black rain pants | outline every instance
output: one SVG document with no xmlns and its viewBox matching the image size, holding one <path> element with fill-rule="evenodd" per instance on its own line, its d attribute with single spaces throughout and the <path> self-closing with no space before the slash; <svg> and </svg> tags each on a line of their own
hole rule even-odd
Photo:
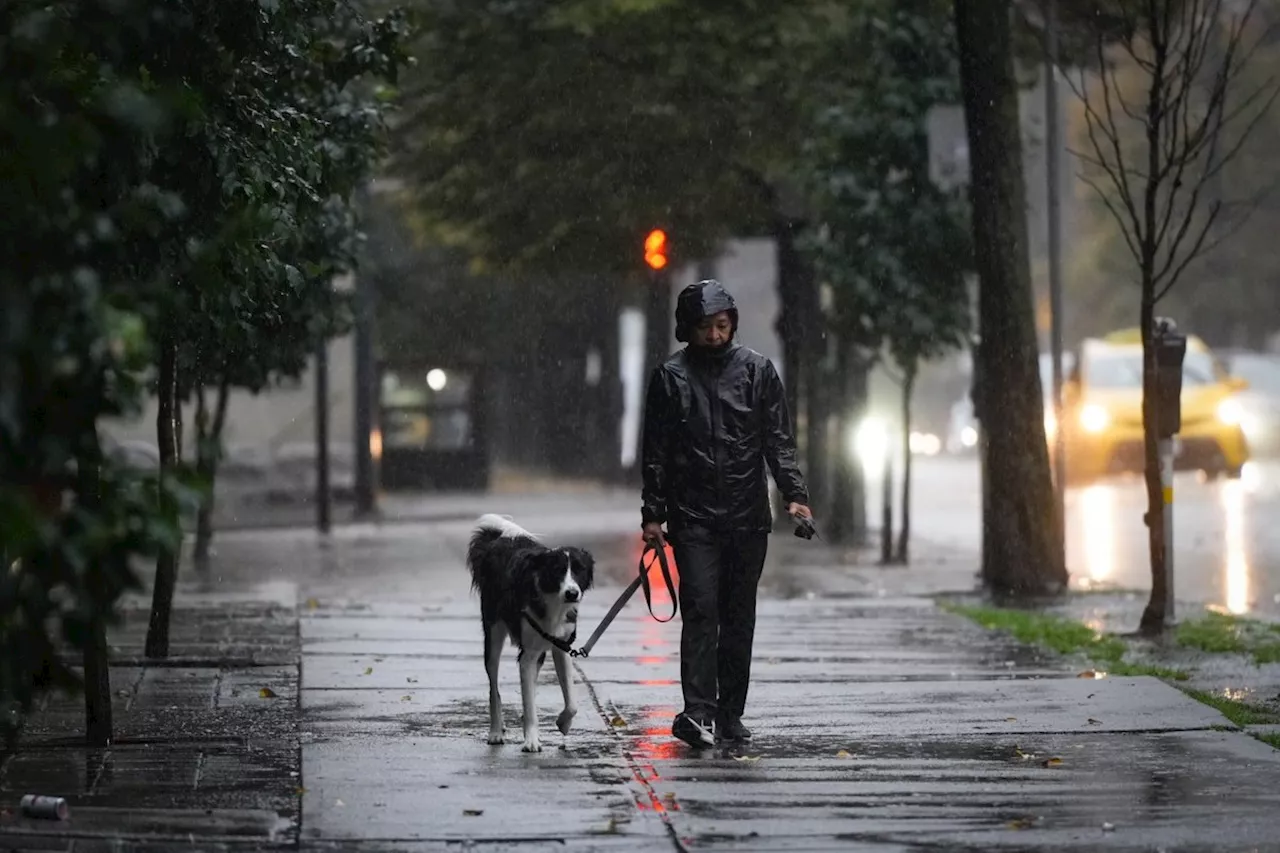
<svg viewBox="0 0 1280 853">
<path fill-rule="evenodd" d="M 707 724 L 741 719 L 748 693 L 757 604 L 757 589 L 767 551 L 767 532 L 718 532 L 699 527 L 683 527 L 670 536 L 679 573 L 679 594 L 683 617 L 681 645 L 681 674 L 686 714 Z"/>
</svg>

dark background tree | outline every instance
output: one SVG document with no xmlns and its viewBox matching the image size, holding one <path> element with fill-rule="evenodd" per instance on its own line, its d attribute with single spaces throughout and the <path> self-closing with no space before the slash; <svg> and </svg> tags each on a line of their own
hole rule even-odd
<svg viewBox="0 0 1280 853">
<path fill-rule="evenodd" d="M 843 364 L 840 435 L 851 435 L 866 414 L 870 369 L 888 346 L 911 386 L 920 360 L 941 355 L 961 343 L 970 325 L 969 306 L 963 275 L 970 252 L 962 205 L 930 181 L 926 116 L 933 105 L 954 102 L 960 93 L 952 27 L 946 4 L 921 0 L 913 3 L 864 2 L 851 17 L 850 40 L 864 60 L 861 74 L 841 91 L 830 91 L 834 104 L 821 114 L 807 143 L 803 168 L 816 226 L 803 243 L 822 279 L 833 287 L 835 333 Z M 832 536 L 838 539 L 860 540 L 865 530 L 863 480 L 850 459 L 836 464 L 835 495 L 839 502 L 832 515 Z M 904 442 L 910 430 L 909 414 L 902 424 Z M 905 558 L 905 536 L 900 547 Z"/>
</svg>

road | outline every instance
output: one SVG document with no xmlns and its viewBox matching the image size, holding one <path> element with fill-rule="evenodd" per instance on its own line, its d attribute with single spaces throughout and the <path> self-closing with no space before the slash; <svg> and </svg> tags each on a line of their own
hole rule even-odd
<svg viewBox="0 0 1280 853">
<path fill-rule="evenodd" d="M 1181 601 L 1219 605 L 1234 614 L 1280 614 L 1280 527 L 1274 520 L 1280 517 L 1280 462 L 1251 462 L 1241 480 L 1201 482 L 1195 473 L 1179 474 L 1175 482 L 1175 591 Z M 1103 588 L 1150 590 L 1146 532 L 1142 519 L 1147 505 L 1142 481 L 1135 477 L 1107 481 L 1067 492 L 1067 558 L 1074 588 L 1084 590 Z M 980 484 L 977 463 L 971 458 L 917 458 L 914 479 L 913 531 L 916 537 L 960 554 L 980 554 Z M 869 517 L 879 519 L 879 504 L 874 498 Z M 878 487 L 872 483 L 871 491 L 878 496 Z"/>
</svg>

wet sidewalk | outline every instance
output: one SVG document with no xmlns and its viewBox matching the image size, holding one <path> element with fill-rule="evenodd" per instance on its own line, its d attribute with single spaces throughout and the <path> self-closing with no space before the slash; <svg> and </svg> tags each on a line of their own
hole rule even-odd
<svg viewBox="0 0 1280 853">
<path fill-rule="evenodd" d="M 504 660 L 502 685 L 510 744 L 487 746 L 486 684 L 474 605 L 360 607 L 326 606 L 303 614 L 303 844 L 365 850 L 442 850 L 463 842 L 486 849 L 573 850 L 718 850 L 1273 849 L 1280 794 L 1280 753 L 1229 727 L 1225 718 L 1155 679 L 1081 679 L 935 608 L 926 598 L 879 598 L 767 601 L 761 607 L 749 718 L 756 740 L 748 749 L 693 753 L 668 735 L 678 704 L 678 623 L 657 625 L 633 603 L 577 671 L 579 715 L 569 738 L 553 729 L 562 702 L 549 664 L 544 671 L 539 706 L 545 752 L 531 755 L 519 751 L 519 687 L 513 655 Z M 600 588 L 584 609 L 583 628 L 595 626 L 615 592 Z"/>
<path fill-rule="evenodd" d="M 174 658 L 162 665 L 142 659 L 146 596 L 135 599 L 122 629 L 113 633 L 117 741 L 105 752 L 80 746 L 81 701 L 52 700 L 38 713 L 18 755 L 0 768 L 0 805 L 12 808 L 23 793 L 55 793 L 71 800 L 72 820 L 52 825 L 0 814 L 0 850 L 341 850 L 368 851 L 520 850 L 1276 850 L 1274 813 L 1280 804 L 1280 753 L 1232 728 L 1223 716 L 1155 679 L 1089 679 L 935 607 L 931 593 L 972 589 L 974 569 L 964 556 L 921 550 L 910 569 L 877 569 L 784 535 L 775 536 L 763 586 L 748 721 L 757 737 L 748 749 L 693 753 L 668 735 L 679 702 L 679 622 L 655 624 L 637 595 L 586 660 L 578 663 L 576 726 L 565 739 L 553 727 L 562 702 L 549 664 L 538 695 L 545 752 L 526 756 L 518 745 L 520 695 L 514 654 L 509 648 L 501 668 L 509 744 L 490 747 L 478 607 L 468 591 L 462 557 L 470 522 L 353 526 L 324 541 L 303 532 L 258 532 L 220 538 L 213 572 L 203 580 L 184 574 L 174 621 Z M 490 499 L 491 510 L 511 513 L 550 541 L 586 544 L 599 556 L 599 585 L 583 606 L 584 635 L 602 618 L 638 556 L 633 508 L 587 496 L 516 505 Z"/>
<path fill-rule="evenodd" d="M 169 660 L 147 660 L 143 653 L 149 611 L 140 595 L 126 602 L 122 623 L 109 633 L 115 740 L 107 749 L 87 749 L 83 743 L 83 700 L 54 694 L 45 697 L 33 713 L 16 753 L 0 764 L 0 850 L 84 851 L 127 850 L 171 850 L 198 842 L 202 850 L 251 849 L 291 845 L 296 839 L 301 767 L 297 744 L 299 639 L 295 588 L 285 583 L 270 590 L 275 593 L 200 595 L 185 584 L 175 603 Z M 65 823 L 21 818 L 17 805 L 28 792 L 64 797 L 71 804 L 71 819 Z"/>
</svg>

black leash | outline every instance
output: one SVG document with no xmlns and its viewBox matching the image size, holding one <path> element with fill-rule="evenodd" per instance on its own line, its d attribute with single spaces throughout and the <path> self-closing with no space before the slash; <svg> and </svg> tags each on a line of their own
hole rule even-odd
<svg viewBox="0 0 1280 853">
<path fill-rule="evenodd" d="M 575 649 L 571 646 L 576 639 L 576 631 L 566 640 L 548 635 L 525 610 L 524 615 L 526 620 L 542 638 L 559 650 L 575 658 L 587 658 L 598 640 L 634 594 L 638 588 L 643 587 L 646 601 L 651 617 L 660 623 L 666 623 L 674 620 L 679 608 L 677 592 L 667 559 L 665 548 L 649 542 L 642 553 L 638 568 L 638 575 L 621 594 L 582 649 Z M 659 619 L 653 611 L 652 602 L 652 592 L 648 574 L 652 561 L 646 566 L 645 557 L 650 551 L 654 553 L 661 570 L 665 586 L 671 598 L 673 609 L 671 616 L 666 619 Z"/>
</svg>

